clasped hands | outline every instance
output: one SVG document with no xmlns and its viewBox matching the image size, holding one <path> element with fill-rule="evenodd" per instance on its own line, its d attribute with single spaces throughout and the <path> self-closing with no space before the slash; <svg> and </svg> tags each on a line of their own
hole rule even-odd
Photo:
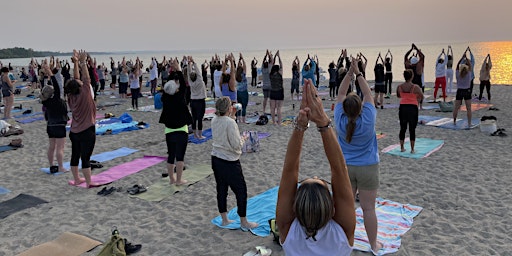
<svg viewBox="0 0 512 256">
<path fill-rule="evenodd" d="M 324 127 L 329 124 L 330 120 L 324 110 L 321 98 L 318 97 L 318 93 L 311 79 L 306 79 L 304 83 L 303 90 L 302 99 L 299 113 L 296 118 L 296 123 L 298 127 L 304 130 L 308 125 L 309 121 L 313 122 L 319 127 Z"/>
</svg>

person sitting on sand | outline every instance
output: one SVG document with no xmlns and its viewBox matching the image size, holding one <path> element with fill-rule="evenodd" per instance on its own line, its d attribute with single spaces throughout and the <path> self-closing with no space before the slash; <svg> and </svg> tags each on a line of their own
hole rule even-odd
<svg viewBox="0 0 512 256">
<path fill-rule="evenodd" d="M 472 119 L 471 104 L 472 97 L 471 92 L 471 80 L 472 82 L 471 73 L 471 62 L 466 56 L 467 49 L 459 61 L 457 65 L 456 71 L 457 89 L 456 97 L 453 112 L 453 124 L 456 125 L 456 121 L 459 109 L 462 103 L 462 100 L 464 100 L 466 105 L 468 124 L 468 128 L 471 127 L 471 117 Z M 461 64 L 464 62 L 466 64 Z"/>
<path fill-rule="evenodd" d="M 414 75 L 412 70 L 408 69 L 404 71 L 404 75 L 405 83 L 400 84 L 397 88 L 397 97 L 400 98 L 399 115 L 400 124 L 399 141 L 400 139 L 401 152 L 405 151 L 404 145 L 405 135 L 408 125 L 409 127 L 410 142 L 411 148 L 411 153 L 414 154 L 415 153 L 414 149 L 415 141 L 416 136 L 415 131 L 418 121 L 418 105 L 419 101 L 423 98 L 423 94 L 419 86 L 411 82 Z"/>
<path fill-rule="evenodd" d="M 352 59 L 350 69 L 342 82 L 334 112 L 335 126 L 337 130 L 338 141 L 344 154 L 348 169 L 352 190 L 355 198 L 356 191 L 359 191 L 360 204 L 363 211 L 363 215 L 364 223 L 369 242 L 373 251 L 377 253 L 383 245 L 377 241 L 377 219 L 375 211 L 375 201 L 379 184 L 379 154 L 375 128 L 377 114 L 368 84 L 359 70 L 357 59 Z M 362 101 L 358 95 L 351 93 L 347 94 L 347 90 L 351 79 L 354 74 L 359 83 L 363 97 Z"/>
<path fill-rule="evenodd" d="M 234 192 L 236 197 L 238 210 L 237 212 L 240 218 L 242 231 L 247 231 L 258 226 L 258 223 L 249 222 L 246 217 L 247 203 L 247 188 L 239 158 L 242 153 L 242 147 L 246 138 L 241 138 L 239 130 L 235 120 L 236 108 L 232 106 L 230 98 L 225 96 L 218 99 L 215 104 L 216 110 L 216 115 L 211 122 L 211 127 L 213 139 L 211 157 L 211 162 L 216 182 L 217 198 L 217 206 L 222 219 L 222 225 L 226 226 L 234 221 L 228 219 L 227 212 L 227 205 L 228 187 Z"/>
<path fill-rule="evenodd" d="M 57 80 L 56 75 L 47 64 L 43 64 L 42 67 L 43 71 L 50 77 L 52 85 L 47 85 L 43 87 L 40 97 L 45 110 L 44 115 L 47 122 L 47 132 L 49 139 L 49 144 L 47 152 L 48 161 L 50 165 L 50 172 L 67 172 L 63 165 L 64 149 L 66 134 L 66 126 L 68 119 L 69 121 L 67 106 L 66 102 L 60 97 L 61 93 L 61 89 Z M 58 165 L 54 167 L 54 156 L 56 157 Z"/>
<path fill-rule="evenodd" d="M 171 79 L 164 86 L 164 94 L 162 95 L 163 109 L 159 121 L 165 125 L 165 134 L 168 154 L 167 165 L 167 174 L 163 173 L 163 177 L 169 176 L 170 180 L 170 184 L 183 185 L 187 183 L 187 180 L 182 179 L 184 164 L 184 159 L 188 142 L 188 125 L 192 124 L 192 117 L 187 106 L 185 97 L 186 91 L 186 85 L 184 77 L 177 59 L 171 60 L 170 63 L 172 71 L 170 75 Z M 173 174 L 176 166 L 176 176 Z"/>
<path fill-rule="evenodd" d="M 191 96 L 190 107 L 193 121 L 192 122 L 192 129 L 194 133 L 194 137 L 198 139 L 202 139 L 206 138 L 202 136 L 203 126 L 203 119 L 205 111 L 206 105 L 205 99 L 207 95 L 206 88 L 201 72 L 191 56 L 188 56 L 188 70 L 187 75 L 188 83 L 190 88 Z"/>
<path fill-rule="evenodd" d="M 87 63 L 88 54 L 84 51 L 77 52 L 75 49 L 71 58 L 74 65 L 74 79 L 70 80 L 65 84 L 64 91 L 67 96 L 69 106 L 72 113 L 72 121 L 69 135 L 72 145 L 71 162 L 70 160 L 71 171 L 74 178 L 74 185 L 78 185 L 85 182 L 88 188 L 97 186 L 99 185 L 91 181 L 91 173 L 90 158 L 94 149 L 96 138 L 95 128 L 96 106 L 93 95 L 91 92 L 91 78 L 89 75 Z M 78 171 L 78 166 L 80 159 L 82 164 L 82 171 L 84 178 L 81 178 Z"/>
<path fill-rule="evenodd" d="M 480 79 L 480 86 L 479 101 L 481 101 L 484 88 L 486 88 L 489 103 L 491 101 L 490 86 L 491 88 L 490 79 L 490 71 L 492 67 L 492 63 L 491 58 L 489 53 L 484 60 L 480 72 L 479 81 Z"/>
<path fill-rule="evenodd" d="M 351 255 L 354 240 L 354 233 L 356 225 L 354 199 L 351 189 L 349 176 L 343 153 L 336 139 L 336 134 L 333 129 L 331 121 L 323 108 L 322 100 L 318 97 L 318 93 L 311 80 L 307 78 L 305 82 L 300 110 L 294 122 L 294 128 L 288 143 L 278 194 L 276 213 L 276 221 L 280 234 L 280 242 L 286 255 L 292 256 L 299 255 Z M 315 176 L 302 181 L 297 189 L 300 160 L 304 134 L 309 126 L 309 121 L 315 123 L 322 138 L 324 150 L 330 165 L 331 173 L 331 183 Z M 327 184 L 332 184 L 332 195 Z"/>
</svg>

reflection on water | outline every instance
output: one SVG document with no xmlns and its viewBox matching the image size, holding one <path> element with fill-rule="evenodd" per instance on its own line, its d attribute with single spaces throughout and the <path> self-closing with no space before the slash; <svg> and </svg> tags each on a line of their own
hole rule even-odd
<svg viewBox="0 0 512 256">
<path fill-rule="evenodd" d="M 284 78 L 291 78 L 291 64 L 296 55 L 298 56 L 302 64 L 305 60 L 308 53 L 318 55 L 320 66 L 323 70 L 327 71 L 329 63 L 338 59 L 342 48 L 347 48 L 349 54 L 355 55 L 361 51 L 367 58 L 368 62 L 366 70 L 368 80 L 374 80 L 373 68 L 379 52 L 385 53 L 389 48 L 394 56 L 393 63 L 394 81 L 403 81 L 402 72 L 404 68 L 403 63 L 404 54 L 410 49 L 410 45 L 381 46 L 361 47 L 344 47 L 341 41 L 339 48 L 280 49 L 284 70 Z M 491 72 L 491 83 L 512 85 L 512 42 L 477 42 L 473 43 L 461 43 L 451 44 L 454 54 L 454 63 L 457 63 L 465 49 L 470 46 L 475 57 L 475 84 L 479 84 L 478 76 L 483 61 L 488 53 L 490 53 L 493 64 Z M 111 55 L 116 61 L 121 60 L 124 55 L 128 59 L 134 59 L 138 56 L 143 60 L 145 67 L 149 66 L 152 57 L 154 56 L 161 60 L 163 56 L 178 56 L 179 61 L 183 55 L 192 55 L 197 62 L 201 64 L 205 60 L 210 60 L 212 55 L 218 52 L 221 57 L 227 52 L 220 51 L 216 52 L 210 50 L 205 50 L 203 51 L 170 51 L 127 53 L 115 53 L 104 55 L 94 55 L 99 63 L 104 62 L 109 68 L 110 59 Z M 425 55 L 425 82 L 433 82 L 435 79 L 435 62 L 442 49 L 447 49 L 448 44 L 416 44 L 422 50 Z M 258 50 L 244 50 L 243 54 L 249 66 L 251 60 L 255 57 L 258 59 L 260 65 L 265 53 L 264 49 Z M 15 66 L 26 66 L 31 59 L 24 58 L 22 59 L 6 59 L 0 60 L 6 65 L 10 62 Z M 328 73 L 323 73 L 324 78 L 329 79 Z M 63 51 L 70 51 L 73 49 L 63 49 Z M 60 56 L 61 58 L 69 59 L 69 57 Z M 233 51 L 237 57 L 238 51 Z M 275 53 L 276 49 L 271 49 Z M 323 83 L 327 84 L 327 80 Z"/>
</svg>

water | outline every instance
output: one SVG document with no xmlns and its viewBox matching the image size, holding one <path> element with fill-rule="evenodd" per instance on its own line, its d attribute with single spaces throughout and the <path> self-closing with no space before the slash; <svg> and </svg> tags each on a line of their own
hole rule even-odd
<svg viewBox="0 0 512 256">
<path fill-rule="evenodd" d="M 410 49 L 410 45 L 395 45 L 390 46 L 345 47 L 335 48 L 287 49 L 280 49 L 280 54 L 282 58 L 284 69 L 284 78 L 291 78 L 291 65 L 293 60 L 297 55 L 302 65 L 306 58 L 308 53 L 312 55 L 318 55 L 320 66 L 326 72 L 328 68 L 328 64 L 332 61 L 336 62 L 340 54 L 342 48 L 347 48 L 348 54 L 356 55 L 358 52 L 362 52 L 368 59 L 366 71 L 368 80 L 374 80 L 373 68 L 379 52 L 384 55 L 389 48 L 393 56 L 393 69 L 395 81 L 403 81 L 402 72 L 404 67 L 403 62 L 404 54 Z M 503 42 L 485 42 L 459 43 L 451 44 L 454 55 L 454 66 L 458 61 L 468 45 L 470 47 L 475 57 L 475 74 L 476 78 L 475 83 L 478 83 L 479 70 L 487 54 L 491 55 L 493 66 L 491 72 L 491 84 L 501 84 L 512 85 L 512 41 L 505 41 Z M 201 63 L 205 60 L 209 61 L 216 52 L 221 56 L 228 52 L 224 51 L 205 50 L 201 51 L 177 51 L 135 52 L 100 54 L 94 55 L 98 63 L 104 62 L 109 69 L 110 57 L 113 57 L 115 61 L 120 61 L 124 55 L 128 59 L 134 60 L 138 56 L 144 63 L 148 68 L 152 56 L 156 57 L 160 62 L 164 56 L 176 56 L 180 61 L 183 55 L 191 55 L 197 63 Z M 447 49 L 448 44 L 416 44 L 425 55 L 425 82 L 434 82 L 435 78 L 435 62 L 437 57 L 443 48 Z M 246 50 L 242 52 L 247 63 L 250 68 L 250 62 L 255 56 L 258 61 L 260 66 L 265 53 L 265 49 L 257 50 Z M 14 66 L 25 66 L 30 62 L 30 58 L 20 58 L 18 59 L 4 59 L 0 60 L 6 65 L 10 62 Z M 321 73 L 325 78 L 329 78 L 328 73 Z M 238 60 L 238 51 L 232 51 Z M 60 56 L 61 59 L 69 59 L 69 56 Z M 274 53 L 278 49 L 270 49 Z M 45 58 L 37 58 L 39 61 Z"/>
</svg>

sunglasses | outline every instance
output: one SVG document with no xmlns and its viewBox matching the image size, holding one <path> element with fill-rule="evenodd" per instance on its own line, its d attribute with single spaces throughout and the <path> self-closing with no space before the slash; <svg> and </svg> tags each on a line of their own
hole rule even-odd
<svg viewBox="0 0 512 256">
<path fill-rule="evenodd" d="M 325 183 L 326 184 L 331 185 L 331 182 L 327 180 L 321 178 L 315 177 L 311 178 L 306 178 L 298 182 L 300 184 L 301 184 L 305 181 L 310 179 L 314 179 L 319 180 Z"/>
</svg>

